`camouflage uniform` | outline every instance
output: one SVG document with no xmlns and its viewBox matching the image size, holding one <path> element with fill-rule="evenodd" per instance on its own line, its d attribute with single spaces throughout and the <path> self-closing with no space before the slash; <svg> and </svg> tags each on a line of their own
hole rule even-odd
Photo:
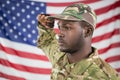
<svg viewBox="0 0 120 80">
<path fill-rule="evenodd" d="M 94 48 L 92 48 L 93 50 L 92 54 L 86 59 L 84 59 L 78 62 L 69 64 L 67 56 L 65 53 L 59 51 L 57 41 L 55 37 L 55 33 L 54 33 L 53 29 L 47 29 L 40 24 L 38 26 L 40 38 L 39 36 L 38 41 L 38 47 L 42 49 L 45 53 L 51 62 L 53 67 L 52 70 L 51 76 L 51 80 L 116 80 L 120 80 L 120 78 L 118 79 L 118 76 L 115 70 L 111 68 L 108 64 L 99 58 L 98 55 L 97 50 Z M 87 22 L 93 26 L 94 27 L 95 27 L 95 23 L 96 19 L 95 14 L 92 12 L 91 12 L 90 8 L 83 4 L 78 4 L 73 6 L 71 6 L 64 10 L 67 10 L 63 12 L 62 15 L 58 15 L 53 17 L 62 19 L 60 18 L 67 20 L 65 19 L 74 20 L 72 19 L 79 21 L 79 20 L 83 20 Z M 92 15 L 88 17 L 95 17 L 91 19 L 93 20 L 83 18 L 80 16 L 78 15 L 82 15 L 83 17 L 83 13 L 84 15 L 88 14 Z M 76 14 L 77 8 L 80 6 L 82 8 L 84 8 L 82 12 L 78 14 Z M 78 19 L 72 18 L 72 16 L 77 17 L 78 17 Z M 71 8 L 76 10 L 76 11 L 72 11 Z M 89 13 L 85 13 L 88 11 L 89 11 Z M 87 10 L 87 11 L 84 10 L 88 9 Z M 66 16 L 69 15 L 71 16 Z"/>
</svg>

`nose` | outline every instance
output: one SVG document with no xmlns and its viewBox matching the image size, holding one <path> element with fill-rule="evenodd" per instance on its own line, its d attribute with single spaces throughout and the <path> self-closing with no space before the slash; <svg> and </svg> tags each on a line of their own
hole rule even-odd
<svg viewBox="0 0 120 80">
<path fill-rule="evenodd" d="M 58 37 L 64 37 L 64 34 L 62 30 L 59 30 Z"/>
</svg>

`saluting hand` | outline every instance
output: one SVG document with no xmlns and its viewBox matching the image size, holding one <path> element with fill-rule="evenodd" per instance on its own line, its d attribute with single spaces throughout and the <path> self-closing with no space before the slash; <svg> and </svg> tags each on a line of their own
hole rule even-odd
<svg viewBox="0 0 120 80">
<path fill-rule="evenodd" d="M 49 17 L 51 16 L 47 14 L 39 14 L 38 17 L 38 22 L 43 26 L 47 28 L 53 28 L 54 26 L 54 19 Z"/>
</svg>

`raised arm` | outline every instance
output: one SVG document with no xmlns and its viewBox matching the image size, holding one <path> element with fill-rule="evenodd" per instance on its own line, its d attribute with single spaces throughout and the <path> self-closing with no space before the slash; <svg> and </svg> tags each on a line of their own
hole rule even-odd
<svg viewBox="0 0 120 80">
<path fill-rule="evenodd" d="M 39 47 L 41 48 L 46 47 L 52 44 L 52 43 L 55 39 L 55 34 L 53 29 L 54 25 L 54 20 L 50 19 L 52 20 L 48 19 L 48 15 L 45 15 L 41 14 L 39 15 L 38 16 L 38 28 L 39 34 L 38 43 L 38 47 Z"/>
<path fill-rule="evenodd" d="M 39 36 L 38 40 L 37 44 L 38 42 L 37 46 L 43 50 L 46 55 L 52 63 L 55 61 L 54 58 L 55 60 L 54 55 L 59 52 L 56 37 L 55 39 L 55 34 L 53 28 L 54 24 L 54 20 L 53 19 L 49 19 L 49 16 L 48 16 L 41 14 L 39 15 L 38 16 L 38 26 Z"/>
</svg>

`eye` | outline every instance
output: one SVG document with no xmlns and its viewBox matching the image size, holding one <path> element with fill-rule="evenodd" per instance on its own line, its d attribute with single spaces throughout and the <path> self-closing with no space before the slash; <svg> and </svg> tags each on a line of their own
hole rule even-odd
<svg viewBox="0 0 120 80">
<path fill-rule="evenodd" d="M 67 31 L 71 30 L 71 27 L 69 26 L 59 26 L 57 27 L 61 30 Z"/>
<path fill-rule="evenodd" d="M 65 28 L 64 26 L 65 30 L 71 30 L 71 27 L 65 26 Z"/>
</svg>

